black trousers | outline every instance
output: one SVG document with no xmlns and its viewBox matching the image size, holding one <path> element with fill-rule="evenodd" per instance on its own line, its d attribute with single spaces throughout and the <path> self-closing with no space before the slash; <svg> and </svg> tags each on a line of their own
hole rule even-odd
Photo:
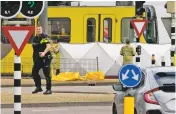
<svg viewBox="0 0 176 114">
<path fill-rule="evenodd" d="M 43 71 L 44 75 L 45 75 L 46 83 L 46 89 L 49 90 L 51 89 L 51 76 L 50 72 L 51 68 L 50 69 L 51 59 L 42 58 L 34 62 L 33 69 L 32 70 L 32 74 L 35 84 L 35 85 L 37 88 L 41 88 L 41 78 L 39 74 L 39 71 L 42 67 Z"/>
</svg>

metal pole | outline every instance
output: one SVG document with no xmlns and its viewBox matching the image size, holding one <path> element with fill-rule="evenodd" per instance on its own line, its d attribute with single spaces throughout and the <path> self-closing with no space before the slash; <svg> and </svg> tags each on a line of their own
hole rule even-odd
<svg viewBox="0 0 176 114">
<path fill-rule="evenodd" d="M 14 60 L 14 114 L 21 114 L 21 59 L 19 55 L 18 57 L 16 53 L 15 53 Z M 16 26 L 20 26 L 18 23 Z"/>
<path fill-rule="evenodd" d="M 1 18 L 0 20 L 0 27 L 1 25 L 0 32 L 0 36 L 1 34 L 1 29 L 2 27 L 1 22 Z M 0 44 L 2 44 L 1 40 L 0 39 Z M 1 3 L 0 1 L 0 5 L 1 7 Z M 0 48 L 1 50 L 1 45 Z M 0 10 L 1 12 L 1 8 Z M 1 53 L 0 55 L 1 57 Z M 1 38 L 2 40 L 2 37 Z"/>
<path fill-rule="evenodd" d="M 136 45 L 136 49 L 135 47 L 136 51 L 136 59 L 135 57 L 136 67 L 137 65 L 140 69 L 140 55 L 138 55 L 137 47 L 140 45 Z"/>
<path fill-rule="evenodd" d="M 48 34 L 48 3 L 49 2 L 45 1 L 45 5 L 44 9 L 42 13 L 39 17 L 39 22 L 43 29 L 43 32 L 46 34 Z"/>
<path fill-rule="evenodd" d="M 43 33 L 48 34 L 48 3 L 49 2 L 45 1 L 45 5 L 44 9 L 42 13 L 39 17 L 39 22 L 42 27 L 43 31 Z M 41 77 L 41 78 L 45 78 L 42 68 L 39 72 L 39 73 Z"/>
<path fill-rule="evenodd" d="M 176 35 L 175 26 L 176 25 L 175 22 L 175 15 L 173 12 L 171 15 L 171 47 L 170 51 L 171 61 L 171 66 L 174 66 L 174 61 L 175 47 L 175 39 Z"/>
<path fill-rule="evenodd" d="M 98 61 L 98 57 L 96 57 L 97 67 L 97 71 L 99 71 L 99 66 Z"/>
<path fill-rule="evenodd" d="M 14 61 L 14 114 L 21 114 L 21 60 L 20 56 L 17 56 L 15 52 Z"/>
<path fill-rule="evenodd" d="M 135 58 L 136 66 L 138 66 L 140 68 L 140 55 L 137 53 L 137 47 L 139 46 L 140 38 L 138 36 L 137 33 L 135 32 L 135 37 L 136 37 L 135 49 L 136 49 L 136 58 Z M 135 30 L 134 30 L 135 31 Z"/>
</svg>

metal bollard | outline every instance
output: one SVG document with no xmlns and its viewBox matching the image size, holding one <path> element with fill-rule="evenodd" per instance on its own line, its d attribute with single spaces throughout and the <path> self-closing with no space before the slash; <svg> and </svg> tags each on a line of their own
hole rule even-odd
<svg viewBox="0 0 176 114">
<path fill-rule="evenodd" d="M 164 56 L 161 56 L 161 66 L 165 66 L 165 60 Z"/>
<path fill-rule="evenodd" d="M 140 56 L 138 54 L 136 57 L 136 67 L 137 65 L 140 69 Z"/>
<path fill-rule="evenodd" d="M 134 97 L 132 96 L 125 96 L 124 99 L 124 114 L 134 114 Z"/>
<path fill-rule="evenodd" d="M 152 54 L 152 67 L 156 66 L 155 65 L 155 56 L 156 55 Z"/>
<path fill-rule="evenodd" d="M 137 46 L 136 47 L 136 54 L 137 52 L 136 57 L 136 67 L 137 65 L 140 69 L 140 60 L 141 50 L 141 46 L 139 45 Z"/>
</svg>

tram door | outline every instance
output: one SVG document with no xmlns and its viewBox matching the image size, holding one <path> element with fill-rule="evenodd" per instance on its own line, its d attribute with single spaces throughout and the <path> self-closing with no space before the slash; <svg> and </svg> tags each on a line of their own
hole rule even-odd
<svg viewBox="0 0 176 114">
<path fill-rule="evenodd" d="M 84 33 L 84 43 L 93 42 L 97 42 L 98 40 L 98 15 L 94 14 L 91 15 L 90 13 L 89 15 L 85 15 L 84 18 L 84 22 L 83 27 L 84 31 L 83 29 Z"/>
<path fill-rule="evenodd" d="M 115 39 L 115 15 L 103 14 L 87 14 L 89 15 L 85 15 L 84 18 L 83 30 L 84 32 L 84 43 L 93 42 L 99 42 L 114 43 Z"/>
</svg>

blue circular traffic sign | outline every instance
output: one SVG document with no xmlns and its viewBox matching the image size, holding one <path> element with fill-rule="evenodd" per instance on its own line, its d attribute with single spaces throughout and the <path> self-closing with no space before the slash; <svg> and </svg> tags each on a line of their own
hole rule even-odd
<svg viewBox="0 0 176 114">
<path fill-rule="evenodd" d="M 122 67 L 119 72 L 119 79 L 122 84 L 127 87 L 136 87 L 141 81 L 142 77 L 142 73 L 140 69 L 140 68 L 135 65 L 131 64 L 129 64 L 122 66 Z"/>
</svg>

